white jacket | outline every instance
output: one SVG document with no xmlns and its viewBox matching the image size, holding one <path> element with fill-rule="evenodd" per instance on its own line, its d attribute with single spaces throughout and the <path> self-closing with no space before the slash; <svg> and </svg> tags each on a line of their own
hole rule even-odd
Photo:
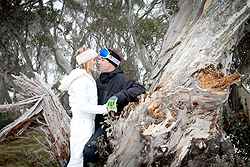
<svg viewBox="0 0 250 167">
<path fill-rule="evenodd" d="M 107 113 L 106 107 L 102 105 L 97 105 L 97 92 L 96 83 L 92 76 L 87 73 L 84 69 L 74 69 L 68 76 L 64 77 L 59 88 L 64 91 L 68 91 L 69 95 L 69 104 L 71 108 L 73 116 L 70 125 L 70 160 L 67 166 L 70 167 L 82 167 L 83 163 L 83 152 L 85 144 L 87 143 L 93 133 L 95 128 L 95 124 L 94 120 L 95 118 L 95 114 L 100 114 Z"/>
<path fill-rule="evenodd" d="M 64 91 L 68 91 L 69 95 L 69 104 L 71 108 L 73 116 L 76 115 L 82 118 L 85 117 L 94 119 L 95 114 L 102 114 L 107 113 L 106 107 L 102 105 L 97 105 L 97 92 L 96 83 L 92 76 L 86 72 L 86 70 L 77 68 L 77 69 L 72 70 L 70 74 L 68 76 L 64 77 L 59 88 L 60 90 Z"/>
</svg>

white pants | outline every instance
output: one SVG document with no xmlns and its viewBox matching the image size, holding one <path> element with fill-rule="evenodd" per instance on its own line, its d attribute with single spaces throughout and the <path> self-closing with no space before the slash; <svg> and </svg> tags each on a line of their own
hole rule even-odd
<svg viewBox="0 0 250 167">
<path fill-rule="evenodd" d="M 92 135 L 94 131 L 95 124 L 93 119 L 89 119 L 85 118 L 84 119 L 76 118 L 73 117 L 71 121 L 70 130 L 71 130 L 70 135 L 70 160 L 67 166 L 68 167 L 83 167 L 83 152 L 85 144 L 86 144 Z"/>
</svg>

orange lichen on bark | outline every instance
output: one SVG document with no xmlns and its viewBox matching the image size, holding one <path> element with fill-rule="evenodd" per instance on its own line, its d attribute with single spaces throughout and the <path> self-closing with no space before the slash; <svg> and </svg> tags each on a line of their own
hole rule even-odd
<svg viewBox="0 0 250 167">
<path fill-rule="evenodd" d="M 173 112 L 172 110 L 171 115 L 175 120 L 177 117 L 177 113 L 174 111 Z"/>
<path fill-rule="evenodd" d="M 160 103 L 156 102 L 152 102 L 148 107 L 148 114 L 152 117 L 156 119 L 166 118 L 165 117 L 165 113 L 161 111 L 160 110 L 160 105 L 161 107 Z"/>
<path fill-rule="evenodd" d="M 226 88 L 234 83 L 239 81 L 240 79 L 240 74 L 238 73 L 231 74 L 229 75 L 224 75 L 221 71 L 214 69 L 216 68 L 212 65 L 198 71 L 197 79 L 199 82 L 200 87 L 206 89 L 211 89 L 222 90 Z"/>
</svg>

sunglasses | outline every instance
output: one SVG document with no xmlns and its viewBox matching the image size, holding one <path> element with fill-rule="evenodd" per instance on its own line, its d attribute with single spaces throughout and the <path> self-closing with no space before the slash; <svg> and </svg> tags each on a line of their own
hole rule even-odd
<svg viewBox="0 0 250 167">
<path fill-rule="evenodd" d="M 111 55 L 110 51 L 106 48 L 102 48 L 99 52 L 100 57 L 104 59 L 107 59 L 111 61 L 117 65 L 119 66 L 120 62 L 120 61 Z"/>
</svg>

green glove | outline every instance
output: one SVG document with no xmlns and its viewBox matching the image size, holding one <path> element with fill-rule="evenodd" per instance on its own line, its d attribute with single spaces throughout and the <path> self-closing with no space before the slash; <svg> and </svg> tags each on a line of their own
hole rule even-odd
<svg viewBox="0 0 250 167">
<path fill-rule="evenodd" d="M 111 96 L 113 97 L 110 97 L 106 104 L 105 104 L 107 108 L 108 111 L 112 111 L 117 112 L 117 102 L 118 98 L 115 96 Z"/>
</svg>

